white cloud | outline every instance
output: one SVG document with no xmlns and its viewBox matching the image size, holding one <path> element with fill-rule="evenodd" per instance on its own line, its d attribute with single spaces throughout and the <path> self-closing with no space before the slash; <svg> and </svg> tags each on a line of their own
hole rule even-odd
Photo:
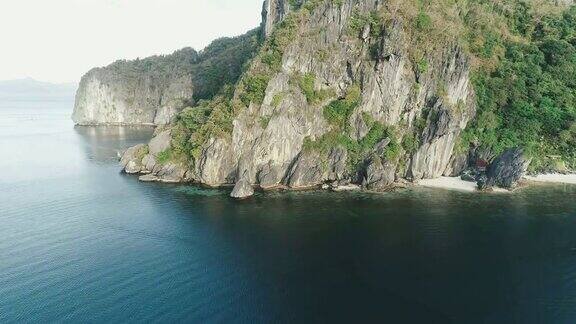
<svg viewBox="0 0 576 324">
<path fill-rule="evenodd" d="M 263 0 L 0 0 L 0 80 L 27 77 L 54 82 L 65 82 L 78 81 L 84 72 L 93 67 L 106 65 L 118 59 L 130 59 L 157 54 L 166 54 L 183 47 L 190 46 L 200 50 L 217 37 L 239 35 L 260 24 L 260 12 Z"/>
</svg>

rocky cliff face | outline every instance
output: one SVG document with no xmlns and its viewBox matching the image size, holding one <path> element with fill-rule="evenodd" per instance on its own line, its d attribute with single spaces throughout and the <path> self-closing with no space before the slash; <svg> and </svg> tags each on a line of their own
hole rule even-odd
<svg viewBox="0 0 576 324">
<path fill-rule="evenodd" d="M 93 69 L 83 76 L 77 92 L 75 106 L 72 118 L 77 125 L 96 125 L 100 124 L 121 125 L 147 124 L 160 125 L 168 124 L 182 109 L 193 104 L 200 99 L 211 98 L 225 84 L 233 84 L 241 74 L 242 67 L 254 52 L 257 41 L 257 31 L 251 31 L 245 35 L 235 38 L 226 38 L 217 40 L 200 53 L 190 48 L 179 50 L 170 55 L 150 57 L 142 60 L 126 61 L 118 61 L 106 67 Z"/>
<path fill-rule="evenodd" d="M 75 106 L 72 118 L 75 123 L 83 125 L 102 124 L 166 124 L 189 102 L 193 100 L 194 88 L 190 71 L 192 66 L 198 59 L 198 53 L 192 49 L 185 49 L 168 56 L 147 58 L 143 60 L 129 61 L 119 61 L 105 68 L 96 68 L 87 73 L 82 79 L 77 93 Z"/>
<path fill-rule="evenodd" d="M 290 178 L 290 170 L 299 168 L 307 152 L 302 152 L 304 139 L 317 140 L 330 131 L 332 126 L 324 119 L 322 108 L 310 103 L 298 85 L 291 82 L 295 74 L 315 75 L 314 86 L 316 91 L 328 90 L 336 92 L 328 101 L 344 95 L 352 85 L 357 84 L 361 89 L 360 104 L 355 108 L 347 122 L 351 137 L 361 140 L 370 130 L 369 123 L 375 121 L 398 129 L 397 141 L 409 133 L 416 132 L 422 143 L 414 154 L 404 157 L 407 169 L 398 171 L 398 177 L 410 176 L 414 178 L 435 177 L 442 175 L 448 165 L 456 138 L 474 112 L 473 91 L 469 83 L 469 66 L 466 58 L 457 46 L 449 47 L 440 56 L 431 58 L 431 72 L 421 75 L 414 73 L 414 66 L 409 60 L 408 43 L 404 41 L 402 21 L 393 21 L 379 33 L 373 32 L 370 24 L 362 25 L 357 35 L 349 29 L 351 18 L 367 16 L 381 9 L 381 1 L 344 1 L 341 6 L 329 1 L 318 4 L 299 28 L 299 35 L 286 49 L 282 59 L 282 68 L 273 76 L 267 86 L 263 102 L 260 106 L 253 104 L 236 118 L 232 140 L 232 152 L 239 161 L 249 160 L 246 166 L 239 162 L 239 172 L 248 171 L 254 184 L 261 182 L 258 176 L 265 169 L 270 169 L 276 177 L 270 181 L 271 174 L 267 174 L 267 182 L 289 185 L 293 187 L 318 185 L 324 181 L 332 180 L 330 176 L 309 176 L 295 182 Z M 253 125 L 253 118 L 270 118 L 265 128 Z M 415 123 L 420 118 L 426 118 L 424 131 L 415 130 Z M 328 169 L 333 168 L 332 160 L 328 157 Z M 279 95 L 283 99 L 272 103 Z"/>
<path fill-rule="evenodd" d="M 287 16 L 291 9 L 290 1 L 265 0 L 263 5 L 262 16 L 262 32 L 265 37 L 269 37 L 272 33 L 275 26 L 279 23 Z"/>
<path fill-rule="evenodd" d="M 401 17 L 391 16 L 385 21 L 372 21 L 372 17 L 387 8 L 378 0 L 310 1 L 293 5 L 287 0 L 267 0 L 264 6 L 264 31 L 267 41 L 239 83 L 231 100 L 235 107 L 231 134 L 222 136 L 212 135 L 199 147 L 200 155 L 183 163 L 190 180 L 214 186 L 240 182 L 246 188 L 246 182 L 266 188 L 282 186 L 293 188 L 309 188 L 328 182 L 357 183 L 374 190 L 384 190 L 400 178 L 422 179 L 441 176 L 450 168 L 457 138 L 475 112 L 474 92 L 470 83 L 470 66 L 468 58 L 456 43 L 425 55 L 426 69 L 419 67 L 413 58 L 406 23 Z M 260 99 L 249 96 L 255 79 L 266 81 Z M 145 171 L 154 173 L 156 166 L 149 165 Z M 147 157 L 135 156 L 136 161 Z"/>
<path fill-rule="evenodd" d="M 480 188 L 489 188 L 497 186 L 502 188 L 513 189 L 523 177 L 528 167 L 530 160 L 526 158 L 522 149 L 518 148 L 514 148 L 505 151 L 492 162 L 487 171 L 487 180 L 483 185 L 479 185 Z"/>
</svg>

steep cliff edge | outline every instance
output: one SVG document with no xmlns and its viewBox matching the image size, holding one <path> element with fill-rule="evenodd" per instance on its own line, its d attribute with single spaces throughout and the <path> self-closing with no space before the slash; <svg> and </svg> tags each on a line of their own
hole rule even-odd
<svg viewBox="0 0 576 324">
<path fill-rule="evenodd" d="M 165 181 L 190 181 L 215 186 L 238 184 L 235 193 L 248 192 L 247 183 L 264 188 L 286 187 L 295 189 L 315 187 L 327 183 L 334 185 L 355 183 L 369 190 L 386 190 L 399 181 L 438 177 L 444 174 L 458 174 L 468 166 L 468 150 L 485 151 L 492 155 L 499 152 L 485 143 L 461 136 L 476 115 L 478 101 L 472 72 L 491 71 L 501 55 L 486 37 L 475 39 L 471 23 L 481 26 L 490 24 L 500 27 L 507 24 L 507 13 L 493 13 L 509 9 L 472 4 L 462 6 L 437 3 L 424 4 L 419 1 L 338 0 L 313 0 L 305 1 L 267 0 L 264 5 L 263 33 L 265 40 L 246 71 L 234 87 L 225 89 L 215 98 L 184 109 L 168 127 L 157 130 L 157 138 L 165 138 L 166 149 L 160 152 L 127 153 L 122 160 L 139 167 L 144 180 Z M 483 57 L 475 52 L 486 51 Z"/>
<path fill-rule="evenodd" d="M 242 72 L 242 68 L 254 52 L 257 44 L 258 31 L 252 31 L 242 36 L 216 40 L 200 53 L 190 48 L 179 50 L 170 55 L 156 56 L 130 61 L 118 61 L 106 67 L 93 69 L 83 76 L 78 89 L 72 118 L 75 123 L 81 125 L 96 125 L 100 124 L 121 125 L 147 124 L 162 125 L 168 124 L 184 107 L 192 105 L 200 99 L 211 98 L 225 84 L 234 84 Z"/>
</svg>

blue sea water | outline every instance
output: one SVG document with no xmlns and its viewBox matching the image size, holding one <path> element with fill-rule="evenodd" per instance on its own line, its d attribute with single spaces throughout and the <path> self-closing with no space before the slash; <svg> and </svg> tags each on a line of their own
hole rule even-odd
<svg viewBox="0 0 576 324">
<path fill-rule="evenodd" d="M 301 192 L 258 193 L 254 198 L 239 202 L 228 198 L 228 190 L 212 190 L 191 186 L 139 183 L 136 178 L 122 174 L 117 161 L 118 152 L 151 137 L 151 128 L 74 127 L 69 118 L 73 102 L 19 102 L 0 102 L 0 323 L 35 322 L 115 323 L 120 322 L 271 323 L 308 322 L 312 323 L 361 322 L 396 323 L 576 323 L 576 187 L 565 185 L 530 188 L 511 195 L 471 194 L 419 189 L 379 195 L 355 193 Z"/>
</svg>

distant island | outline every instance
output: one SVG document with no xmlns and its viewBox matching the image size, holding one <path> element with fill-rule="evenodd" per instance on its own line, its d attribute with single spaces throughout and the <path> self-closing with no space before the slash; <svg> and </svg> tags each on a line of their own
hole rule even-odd
<svg viewBox="0 0 576 324">
<path fill-rule="evenodd" d="M 23 79 L 0 81 L 0 100 L 37 100 L 41 101 L 64 100 L 73 100 L 78 85 L 74 83 L 66 83 L 60 84 L 38 81 L 31 78 L 25 78 Z"/>
</svg>

